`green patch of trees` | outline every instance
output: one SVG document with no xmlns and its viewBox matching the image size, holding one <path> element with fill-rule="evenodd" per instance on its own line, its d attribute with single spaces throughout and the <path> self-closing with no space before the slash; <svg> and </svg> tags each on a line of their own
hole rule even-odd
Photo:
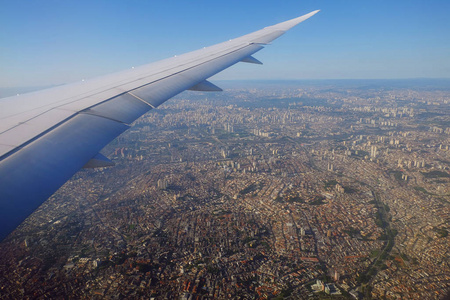
<svg viewBox="0 0 450 300">
<path fill-rule="evenodd" d="M 443 238 L 448 236 L 448 232 L 445 228 L 441 228 L 433 227 L 433 231 L 437 233 L 441 239 L 442 238 Z"/>
<path fill-rule="evenodd" d="M 450 178 L 450 174 L 447 173 L 442 171 L 434 170 L 433 171 L 427 172 L 421 172 L 424 177 L 427 178 Z"/>
</svg>

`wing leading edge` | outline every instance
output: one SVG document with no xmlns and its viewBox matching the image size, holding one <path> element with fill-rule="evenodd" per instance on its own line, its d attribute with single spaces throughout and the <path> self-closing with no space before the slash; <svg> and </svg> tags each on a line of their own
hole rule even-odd
<svg viewBox="0 0 450 300">
<path fill-rule="evenodd" d="M 12 231 L 30 214 L 83 166 L 88 167 L 105 166 L 110 164 L 99 152 L 102 148 L 127 129 L 132 122 L 148 111 L 156 107 L 177 94 L 187 89 L 201 91 L 217 91 L 221 89 L 206 80 L 213 75 L 241 61 L 261 64 L 252 55 L 296 25 L 319 12 L 315 11 L 303 16 L 271 26 L 226 42 L 129 70 L 82 82 L 0 100 L 0 241 Z"/>
</svg>

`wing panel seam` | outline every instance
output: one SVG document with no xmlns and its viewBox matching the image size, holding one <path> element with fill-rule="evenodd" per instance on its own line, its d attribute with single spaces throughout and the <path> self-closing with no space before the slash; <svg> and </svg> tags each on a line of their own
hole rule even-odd
<svg viewBox="0 0 450 300">
<path fill-rule="evenodd" d="M 89 115 L 106 119 L 122 124 L 129 126 L 130 125 L 126 123 L 116 119 L 99 114 L 92 111 L 87 111 L 90 109 L 86 109 L 88 110 L 82 111 L 76 114 L 82 114 Z"/>
<path fill-rule="evenodd" d="M 126 93 L 128 94 L 140 101 L 146 104 L 152 108 L 153 109 L 157 108 L 156 107 L 152 105 L 153 104 L 147 102 L 143 99 L 132 93 L 131 92 L 130 90 L 129 92 Z"/>
</svg>

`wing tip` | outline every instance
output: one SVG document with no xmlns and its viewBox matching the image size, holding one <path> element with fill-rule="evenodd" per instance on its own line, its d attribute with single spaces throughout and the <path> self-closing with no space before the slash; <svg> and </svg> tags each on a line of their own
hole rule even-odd
<svg viewBox="0 0 450 300">
<path fill-rule="evenodd" d="M 285 31 L 287 31 L 293 27 L 306 20 L 318 13 L 321 10 L 316 10 L 311 12 L 287 21 L 276 24 L 272 26 L 266 27 L 269 28 L 276 28 Z"/>
<path fill-rule="evenodd" d="M 319 12 L 320 12 L 320 8 L 319 10 L 316 10 L 301 16 L 296 19 L 301 19 L 301 21 L 303 21 L 313 16 Z"/>
</svg>

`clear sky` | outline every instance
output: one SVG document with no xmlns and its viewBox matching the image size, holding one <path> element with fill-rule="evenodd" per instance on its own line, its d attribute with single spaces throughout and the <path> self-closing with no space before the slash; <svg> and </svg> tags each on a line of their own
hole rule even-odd
<svg viewBox="0 0 450 300">
<path fill-rule="evenodd" d="M 12 0 L 0 0 L 0 87 L 41 86 L 73 82 L 129 68 L 225 41 L 270 25 L 320 9 L 319 13 L 299 25 L 255 55 L 266 65 L 240 64 L 216 76 L 215 79 L 315 79 L 408 78 L 427 77 L 450 78 L 450 0 L 371 0 L 312 0 L 308 1 L 274 0 L 237 0 L 218 1 L 204 0 L 178 1 L 126 0 L 120 1 Z"/>
</svg>

